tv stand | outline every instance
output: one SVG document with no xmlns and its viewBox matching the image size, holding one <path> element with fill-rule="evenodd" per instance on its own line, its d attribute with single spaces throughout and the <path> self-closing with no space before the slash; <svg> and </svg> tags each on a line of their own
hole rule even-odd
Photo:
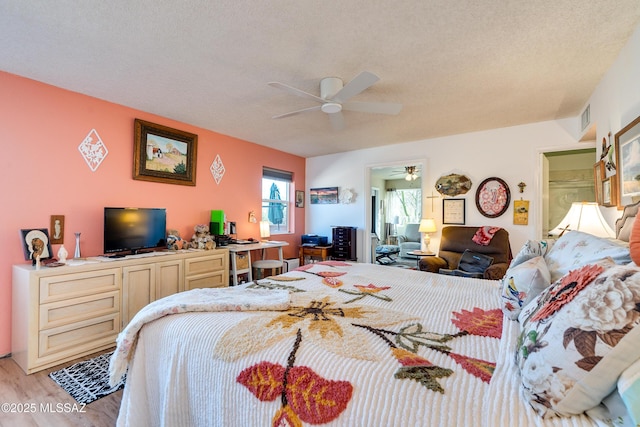
<svg viewBox="0 0 640 427">
<path fill-rule="evenodd" d="M 194 251 L 158 252 L 138 255 L 126 256 L 116 262 L 98 257 L 80 265 L 66 265 L 54 268 L 42 267 L 38 269 L 30 264 L 13 265 L 12 310 L 12 357 L 27 374 L 58 365 L 114 346 L 118 334 L 129 322 L 139 310 L 151 302 L 172 294 L 197 288 L 225 287 L 229 285 L 229 250 L 216 248 L 208 251 Z"/>
</svg>

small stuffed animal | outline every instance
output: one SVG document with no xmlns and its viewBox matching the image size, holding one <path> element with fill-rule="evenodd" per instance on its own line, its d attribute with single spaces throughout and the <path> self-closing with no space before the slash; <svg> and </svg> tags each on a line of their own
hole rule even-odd
<svg viewBox="0 0 640 427">
<path fill-rule="evenodd" d="M 215 242 L 213 238 L 209 233 L 209 227 L 204 224 L 199 224 L 194 227 L 195 234 L 192 237 L 191 242 L 191 246 L 195 248 L 200 249 L 210 250 L 215 248 Z"/>
<path fill-rule="evenodd" d="M 178 250 L 183 249 L 185 243 L 180 236 L 179 232 L 174 229 L 168 229 L 167 232 L 167 248 L 170 250 Z"/>
</svg>

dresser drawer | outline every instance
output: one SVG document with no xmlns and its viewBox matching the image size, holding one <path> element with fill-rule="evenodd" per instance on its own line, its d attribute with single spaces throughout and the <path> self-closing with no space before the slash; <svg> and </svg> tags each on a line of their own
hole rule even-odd
<svg viewBox="0 0 640 427">
<path fill-rule="evenodd" d="M 113 313 L 107 315 L 96 317 L 71 324 L 40 331 L 39 336 L 38 357 L 43 358 L 50 355 L 55 355 L 56 358 L 63 358 L 66 351 L 79 353 L 86 348 L 96 348 L 102 345 L 111 343 L 115 346 L 115 341 L 119 332 L 120 324 L 120 317 L 119 313 Z"/>
<path fill-rule="evenodd" d="M 40 305 L 40 314 L 39 319 L 40 329 L 48 329 L 77 322 L 99 316 L 118 312 L 120 308 L 120 293 L 116 291 L 76 298 L 71 300 L 63 300 Z"/>
<path fill-rule="evenodd" d="M 192 275 L 185 278 L 185 290 L 189 290 L 197 288 L 207 288 L 224 287 L 228 286 L 226 270 L 220 270 L 216 272 L 198 275 Z"/>
<path fill-rule="evenodd" d="M 40 278 L 40 302 L 41 304 L 90 295 L 94 295 L 98 293 L 113 291 L 119 291 L 121 286 L 121 268 L 112 268 L 101 270 L 84 272 L 45 277 Z"/>
<path fill-rule="evenodd" d="M 206 273 L 219 270 L 225 270 L 225 260 L 228 255 L 225 251 L 224 253 L 215 254 L 210 256 L 201 257 L 189 259 L 185 259 L 185 276 Z"/>
</svg>

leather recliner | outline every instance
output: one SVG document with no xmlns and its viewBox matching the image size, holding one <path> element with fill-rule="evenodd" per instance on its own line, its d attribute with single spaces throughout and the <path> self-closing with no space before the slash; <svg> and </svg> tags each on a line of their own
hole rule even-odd
<svg viewBox="0 0 640 427">
<path fill-rule="evenodd" d="M 512 254 L 509 239 L 509 234 L 503 227 L 495 233 L 488 245 L 480 245 L 471 240 L 480 227 L 464 226 L 447 226 L 442 229 L 439 251 L 437 256 L 427 256 L 422 258 L 419 263 L 419 270 L 438 273 L 440 269 L 456 269 L 463 254 L 466 249 L 493 257 L 493 264 L 486 269 L 483 275 L 483 279 L 498 280 L 504 277 L 512 258 Z"/>
</svg>

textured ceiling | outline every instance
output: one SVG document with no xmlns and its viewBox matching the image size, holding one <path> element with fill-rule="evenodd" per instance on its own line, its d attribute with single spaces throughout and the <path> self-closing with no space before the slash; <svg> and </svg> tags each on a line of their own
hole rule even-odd
<svg viewBox="0 0 640 427">
<path fill-rule="evenodd" d="M 306 157 L 580 115 L 586 101 L 640 21 L 640 1 L 636 0 L 456 0 L 355 0 L 341 1 L 279 0 L 268 1 L 244 0 L 80 0 L 0 0 L 0 69 L 12 73 Z M 344 112 L 346 128 L 334 132 L 326 114 L 319 111 L 275 120 L 271 116 L 316 105 L 313 101 L 297 97 L 267 85 L 275 80 L 318 95 L 321 78 L 334 75 L 347 82 L 365 69 L 378 75 L 382 80 L 351 100 L 402 103 L 404 107 L 398 116 Z"/>
</svg>

